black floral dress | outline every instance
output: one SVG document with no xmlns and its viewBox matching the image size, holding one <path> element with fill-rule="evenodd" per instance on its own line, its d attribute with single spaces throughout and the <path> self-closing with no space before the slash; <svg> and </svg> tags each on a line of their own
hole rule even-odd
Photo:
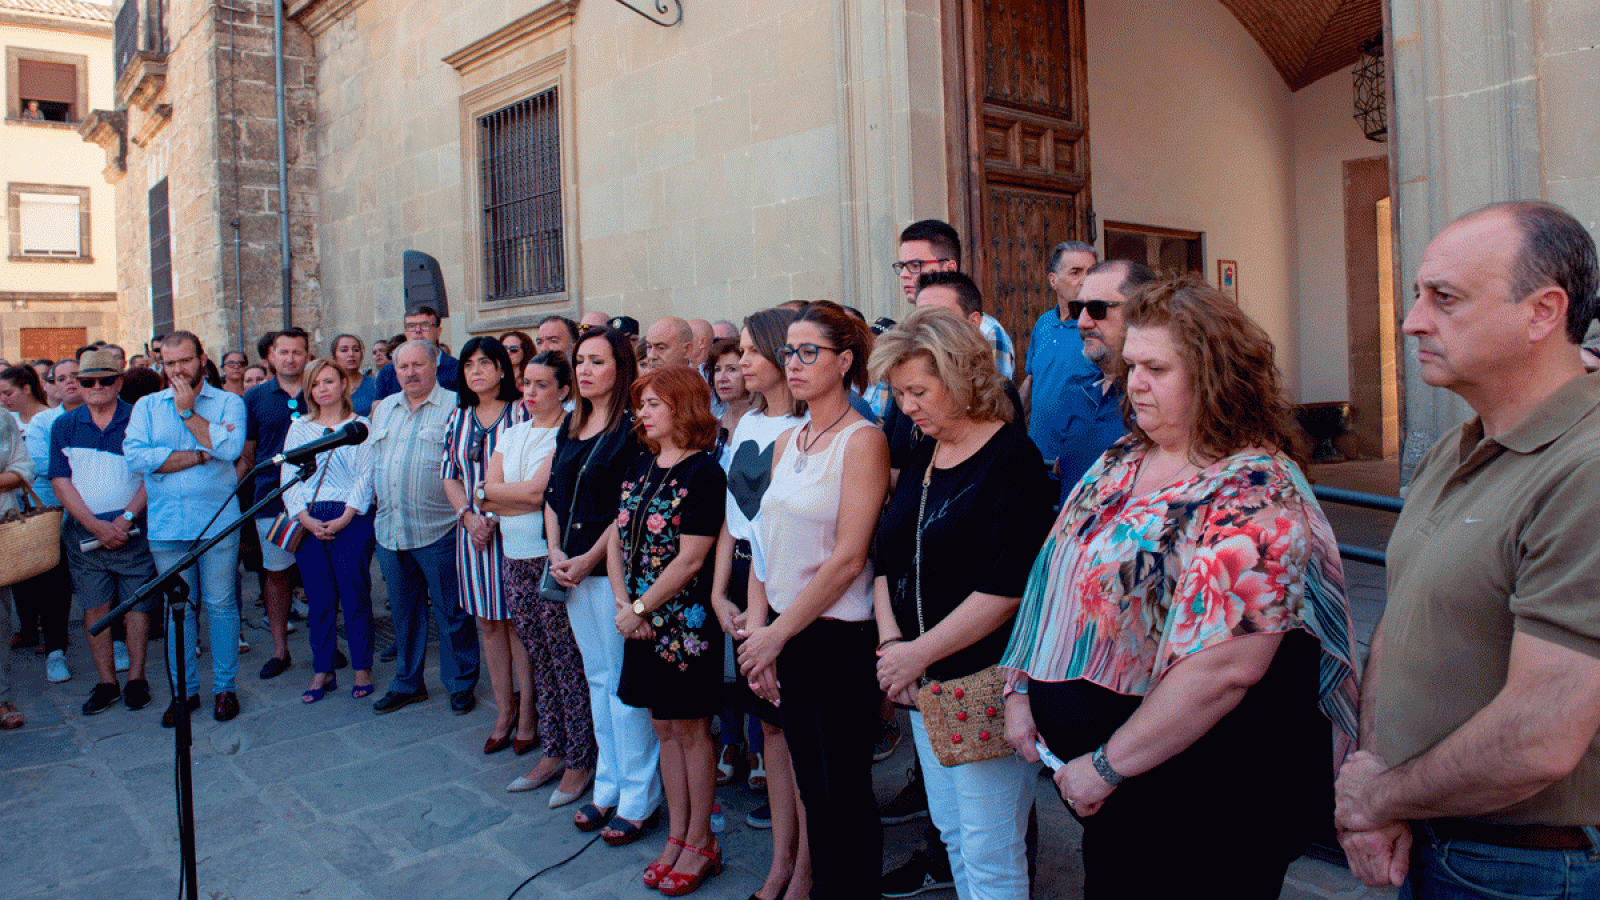
<svg viewBox="0 0 1600 900">
<path fill-rule="evenodd" d="M 648 615 L 655 634 L 653 640 L 626 640 L 617 696 L 627 705 L 649 709 L 654 719 L 693 719 L 710 717 L 720 708 L 724 642 L 718 621 L 709 603 L 715 553 L 708 553 L 700 571 L 683 590 Z M 653 456 L 642 456 L 623 480 L 617 525 L 625 562 L 624 579 L 631 601 L 642 596 L 678 554 L 682 535 L 715 537 L 720 533 L 725 509 L 726 477 L 715 457 L 702 451 L 669 468 L 660 467 Z"/>
</svg>

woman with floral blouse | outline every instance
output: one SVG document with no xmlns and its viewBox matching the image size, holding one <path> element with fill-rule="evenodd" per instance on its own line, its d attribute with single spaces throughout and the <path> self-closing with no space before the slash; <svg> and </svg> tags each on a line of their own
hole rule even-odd
<svg viewBox="0 0 1600 900">
<path fill-rule="evenodd" d="M 1193 275 L 1153 282 L 1124 304 L 1125 415 L 1131 433 L 1107 451 L 1072 492 L 1034 565 L 1001 666 L 1008 669 L 1007 738 L 1031 762 L 1042 745 L 1064 762 L 1054 776 L 1063 799 L 1084 825 L 1085 898 L 1157 898 L 1215 893 L 1235 898 L 1278 898 L 1287 866 L 1328 823 L 1337 758 L 1356 733 L 1356 684 L 1342 571 L 1332 531 L 1289 452 L 1295 432 L 1268 336 L 1232 302 Z"/>
<path fill-rule="evenodd" d="M 702 376 L 686 366 L 665 366 L 646 373 L 631 387 L 638 435 L 651 454 L 641 456 L 622 482 L 622 498 L 614 528 L 609 535 L 607 570 L 618 605 L 616 628 L 626 639 L 617 697 L 630 706 L 648 709 L 661 746 L 660 767 L 669 816 L 669 835 L 663 853 L 643 872 L 644 883 L 672 897 L 692 892 L 722 868 L 722 853 L 711 831 L 710 818 L 715 797 L 715 748 L 708 726 L 721 698 L 723 640 L 718 620 L 711 608 L 712 550 L 723 525 L 726 479 L 718 460 L 710 452 L 717 441 L 718 421 L 710 413 L 710 391 Z"/>
</svg>

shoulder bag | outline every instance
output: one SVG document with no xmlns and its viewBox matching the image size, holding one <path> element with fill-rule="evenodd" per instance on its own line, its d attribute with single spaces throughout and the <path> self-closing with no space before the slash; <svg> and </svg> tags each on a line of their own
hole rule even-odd
<svg viewBox="0 0 1600 900">
<path fill-rule="evenodd" d="M 1012 755 L 1013 750 L 1005 739 L 1005 723 L 1003 693 L 1004 679 L 997 665 L 992 665 L 975 673 L 959 678 L 940 681 L 925 679 L 917 695 L 917 707 L 921 713 L 929 741 L 940 763 L 947 767 Z M 924 476 L 916 530 L 913 572 L 919 633 L 925 634 L 921 588 L 922 531 L 926 505 L 933 468 L 931 457 Z"/>
</svg>

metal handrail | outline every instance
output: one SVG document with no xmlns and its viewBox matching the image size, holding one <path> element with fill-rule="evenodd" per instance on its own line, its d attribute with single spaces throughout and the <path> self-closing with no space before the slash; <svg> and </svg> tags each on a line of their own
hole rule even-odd
<svg viewBox="0 0 1600 900">
<path fill-rule="evenodd" d="M 1400 498 L 1384 495 L 1325 486 L 1313 486 L 1313 493 L 1320 502 L 1332 502 L 1344 505 L 1395 513 L 1401 512 L 1403 502 Z M 1342 542 L 1338 546 L 1342 558 L 1382 567 L 1386 566 L 1385 552 Z"/>
</svg>

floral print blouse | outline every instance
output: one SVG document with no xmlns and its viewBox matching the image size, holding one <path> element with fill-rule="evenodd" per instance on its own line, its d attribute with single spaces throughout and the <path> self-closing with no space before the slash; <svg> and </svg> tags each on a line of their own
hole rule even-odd
<svg viewBox="0 0 1600 900">
<path fill-rule="evenodd" d="M 654 457 L 642 456 L 621 483 L 621 501 L 616 523 L 625 563 L 624 581 L 631 599 L 641 598 L 678 554 L 683 535 L 717 536 L 722 528 L 727 480 L 720 465 L 710 453 L 697 453 L 668 469 L 658 466 Z M 705 654 L 712 639 L 720 639 L 720 627 L 709 605 L 714 554 L 709 554 L 700 572 L 675 597 L 651 611 L 649 622 L 655 633 L 655 652 L 664 661 L 686 670 L 692 660 Z"/>
<path fill-rule="evenodd" d="M 1146 696 L 1169 668 L 1191 654 L 1241 635 L 1306 629 L 1322 644 L 1320 707 L 1350 740 L 1356 736 L 1357 681 L 1350 648 L 1350 622 L 1342 569 L 1332 529 L 1298 468 L 1284 456 L 1247 452 L 1224 458 L 1187 480 L 1135 497 L 1131 489 L 1146 450 L 1124 437 L 1101 457 L 1071 494 L 1035 562 L 1002 664 L 1013 673 L 1044 681 L 1085 680 L 1125 695 Z"/>
</svg>

